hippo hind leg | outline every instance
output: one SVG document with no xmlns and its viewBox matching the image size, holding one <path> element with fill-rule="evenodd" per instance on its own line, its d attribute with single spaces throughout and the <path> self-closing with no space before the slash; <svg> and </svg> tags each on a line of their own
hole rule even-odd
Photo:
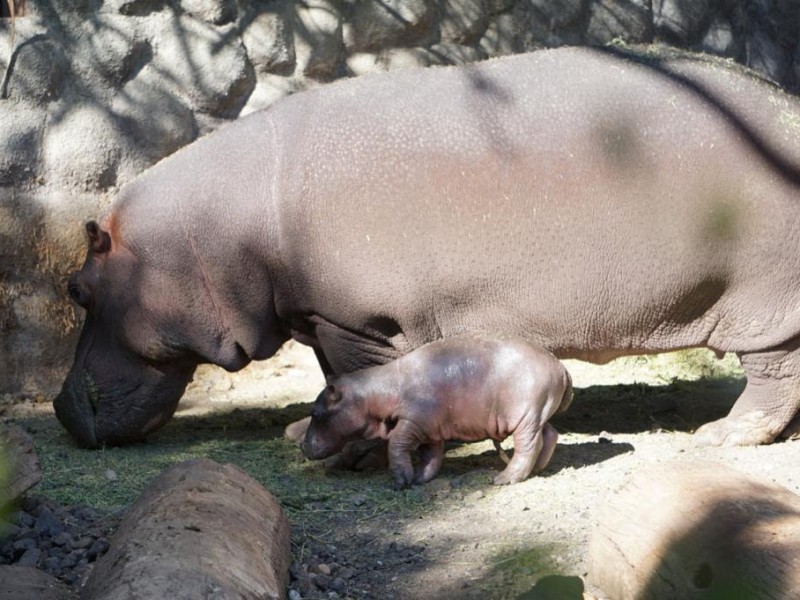
<svg viewBox="0 0 800 600">
<path fill-rule="evenodd" d="M 773 441 L 790 425 L 800 409 L 800 352 L 798 339 L 790 347 L 761 353 L 743 354 L 738 355 L 747 376 L 746 387 L 726 417 L 702 426 L 695 432 L 695 441 L 698 445 L 733 446 L 766 444 Z"/>
<path fill-rule="evenodd" d="M 514 432 L 514 453 L 506 468 L 493 479 L 493 484 L 502 485 L 524 481 L 533 471 L 544 446 L 543 428 L 520 426 Z"/>
</svg>

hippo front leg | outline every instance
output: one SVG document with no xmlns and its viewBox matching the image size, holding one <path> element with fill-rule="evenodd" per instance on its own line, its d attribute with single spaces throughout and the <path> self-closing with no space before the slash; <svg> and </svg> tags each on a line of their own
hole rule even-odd
<svg viewBox="0 0 800 600">
<path fill-rule="evenodd" d="M 399 490 L 412 484 L 414 480 L 414 470 L 411 457 L 424 441 L 425 437 L 420 428 L 410 420 L 401 419 L 392 430 L 389 439 L 388 448 L 389 468 L 394 481 L 394 487 Z"/>
<path fill-rule="evenodd" d="M 435 443 L 424 444 L 420 446 L 419 451 L 421 463 L 415 475 L 414 484 L 424 484 L 436 477 L 440 470 L 443 461 L 444 451 L 444 441 Z"/>
<path fill-rule="evenodd" d="M 746 387 L 726 417 L 702 426 L 695 432 L 695 442 L 700 445 L 727 446 L 757 445 L 771 443 L 788 427 L 800 409 L 800 352 L 795 341 L 791 350 L 778 350 L 769 352 L 739 355 L 747 380 Z"/>
</svg>

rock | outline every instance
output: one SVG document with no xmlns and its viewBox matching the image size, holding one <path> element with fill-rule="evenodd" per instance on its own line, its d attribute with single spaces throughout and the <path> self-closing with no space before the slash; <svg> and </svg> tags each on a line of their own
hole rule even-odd
<svg viewBox="0 0 800 600">
<path fill-rule="evenodd" d="M 172 94 L 185 98 L 192 109 L 218 117 L 235 117 L 255 84 L 255 75 L 244 48 L 238 37 L 225 34 L 233 31 L 215 27 L 187 16 L 167 20 L 154 32 L 158 39 L 158 45 L 153 60 L 154 70 L 162 79 L 161 87 L 170 90 Z"/>
<path fill-rule="evenodd" d="M 377 53 L 359 53 L 351 55 L 347 60 L 348 70 L 355 75 L 361 75 L 374 72 L 426 67 L 434 65 L 461 65 L 484 59 L 485 55 L 482 51 L 466 46 L 462 46 L 455 44 L 436 44 L 428 48 L 399 48 L 391 49 Z"/>
<path fill-rule="evenodd" d="M 237 6 L 235 0 L 180 0 L 180 6 L 183 11 L 189 15 L 204 21 L 217 25 L 221 25 L 229 23 L 235 20 L 237 15 Z"/>
<path fill-rule="evenodd" d="M 245 15 L 240 26 L 243 43 L 247 51 L 248 56 L 257 74 L 262 73 L 290 74 L 294 68 L 296 61 L 292 26 L 291 21 L 291 5 L 284 1 L 267 3 L 263 5 L 259 4 L 250 5 L 250 10 Z"/>
<path fill-rule="evenodd" d="M 18 185 L 32 179 L 37 174 L 39 166 L 39 141 L 44 130 L 45 112 L 18 106 L 8 106 L 9 103 L 0 101 L 0 185 Z"/>
<path fill-rule="evenodd" d="M 442 16 L 439 27 L 442 42 L 460 44 L 471 44 L 478 40 L 487 28 L 489 21 L 489 12 L 486 0 L 445 0 L 442 4 Z"/>
<path fill-rule="evenodd" d="M 110 12 L 116 12 L 128 16 L 147 16 L 154 12 L 159 11 L 164 7 L 166 0 L 104 0 L 102 6 L 102 10 Z"/>
<path fill-rule="evenodd" d="M 703 38 L 696 46 L 698 50 L 723 56 L 732 56 L 738 54 L 738 45 L 734 37 L 732 25 L 727 19 L 717 16 L 711 23 Z"/>
<path fill-rule="evenodd" d="M 77 600 L 77 595 L 72 592 L 63 584 L 53 577 L 37 569 L 25 567 L 2 565 L 0 569 L 0 597 L 11 600 Z"/>
<path fill-rule="evenodd" d="M 745 41 L 746 55 L 746 65 L 774 81 L 779 83 L 785 81 L 790 71 L 791 55 L 772 39 L 766 31 L 757 30 Z"/>
<path fill-rule="evenodd" d="M 690 45 L 697 41 L 702 34 L 708 27 L 714 14 L 713 0 L 695 0 L 688 2 L 681 0 L 653 0 L 652 5 L 654 33 L 658 37 L 676 45 Z"/>
<path fill-rule="evenodd" d="M 500 56 L 518 53 L 523 51 L 523 47 L 521 39 L 520 25 L 512 14 L 502 14 L 492 18 L 477 46 L 488 56 Z"/>
<path fill-rule="evenodd" d="M 121 165 L 119 178 L 123 180 L 128 179 L 150 165 L 167 156 L 195 139 L 198 134 L 198 127 L 192 110 L 182 101 L 172 93 L 167 84 L 153 66 L 147 66 L 139 73 L 136 78 L 126 84 L 112 101 L 111 108 L 117 119 L 121 130 L 129 140 L 129 148 L 124 157 L 126 161 Z"/>
<path fill-rule="evenodd" d="M 87 190 L 104 190 L 115 185 L 117 180 L 117 171 L 122 155 L 122 147 L 119 130 L 108 110 L 95 104 L 86 104 L 76 106 L 50 122 L 43 147 L 43 158 L 46 176 L 48 180 Z"/>
<path fill-rule="evenodd" d="M 11 66 L 6 75 L 3 88 L 0 92 L 0 97 L 13 99 L 40 105 L 50 102 L 60 96 L 70 69 L 69 63 L 60 43 L 44 34 L 36 34 L 26 39 L 17 39 L 11 61 Z"/>
<path fill-rule="evenodd" d="M 343 57 L 342 32 L 342 14 L 337 0 L 307 0 L 295 3 L 294 36 L 294 43 L 297 66 L 297 72 L 317 80 L 329 80 L 337 73 Z"/>
<path fill-rule="evenodd" d="M 83 600 L 114 599 L 119 597 L 190 599 L 213 596 L 219 598 L 276 598 L 285 595 L 290 561 L 289 523 L 281 508 L 269 492 L 237 467 L 219 464 L 207 459 L 194 459 L 169 468 L 146 488 L 123 519 L 111 542 L 111 549 L 98 560 L 82 591 Z"/>
<path fill-rule="evenodd" d="M 348 52 L 362 52 L 379 50 L 396 47 L 423 46 L 433 41 L 432 27 L 436 14 L 435 3 L 422 0 L 350 0 L 345 2 L 349 18 L 343 30 L 344 42 Z"/>
<path fill-rule="evenodd" d="M 76 48 L 73 55 L 77 68 L 89 82 L 98 74 L 106 85 L 115 88 L 132 77 L 136 69 L 140 68 L 152 58 L 153 51 L 149 41 L 141 35 L 134 19 L 125 16 L 110 14 L 100 14 L 94 18 L 83 21 L 76 37 Z M 108 90 L 98 90 L 103 94 L 107 94 Z"/>
<path fill-rule="evenodd" d="M 590 17 L 585 36 L 585 42 L 589 44 L 600 45 L 608 43 L 614 40 L 620 40 L 630 43 L 643 43 L 652 41 L 652 14 L 649 0 L 597 0 L 590 5 Z"/>
<path fill-rule="evenodd" d="M 38 563 L 41 556 L 41 551 L 37 548 L 32 548 L 24 551 L 20 558 L 17 560 L 16 565 L 22 567 L 36 567 Z"/>
<path fill-rule="evenodd" d="M 0 488 L 0 508 L 17 500 L 40 481 L 42 477 L 41 466 L 31 436 L 20 427 L 14 426 L 3 433 L 2 437 L 5 450 L 5 456 L 2 460 L 8 460 L 8 478 Z"/>
</svg>

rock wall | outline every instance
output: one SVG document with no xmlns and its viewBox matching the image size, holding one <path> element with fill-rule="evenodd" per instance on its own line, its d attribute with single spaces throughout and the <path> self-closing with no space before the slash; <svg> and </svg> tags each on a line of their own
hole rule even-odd
<svg viewBox="0 0 800 600">
<path fill-rule="evenodd" d="M 792 0 L 240 0 L 54 0 L 16 0 L 18 18 L 0 18 L 0 254 L 0 392 L 46 398 L 56 391 L 73 353 L 80 316 L 65 296 L 66 278 L 80 263 L 84 251 L 83 222 L 102 213 L 118 188 L 148 166 L 227 121 L 271 104 L 282 96 L 338 78 L 375 71 L 442 64 L 455 64 L 558 45 L 661 42 L 726 56 L 753 67 L 791 90 L 800 87 L 799 2 Z M 0 0 L 0 14 L 7 14 L 9 0 Z"/>
</svg>

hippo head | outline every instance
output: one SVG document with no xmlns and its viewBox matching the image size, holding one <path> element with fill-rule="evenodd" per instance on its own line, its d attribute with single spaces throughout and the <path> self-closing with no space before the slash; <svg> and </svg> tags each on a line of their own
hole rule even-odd
<svg viewBox="0 0 800 600">
<path fill-rule="evenodd" d="M 302 447 L 304 454 L 310 459 L 323 459 L 341 451 L 348 442 L 361 439 L 372 439 L 380 436 L 379 431 L 382 423 L 368 415 L 362 398 L 357 394 L 349 393 L 341 378 L 336 384 L 329 384 L 318 396 L 312 408 L 311 418 Z"/>
<path fill-rule="evenodd" d="M 56 416 L 81 446 L 96 447 L 105 444 L 116 445 L 140 440 L 170 419 L 197 365 L 203 362 L 212 362 L 233 371 L 242 368 L 251 360 L 242 348 L 221 331 L 208 306 L 213 301 L 189 264 L 180 265 L 164 256 L 175 254 L 170 248 L 147 251 L 123 243 L 113 217 L 109 217 L 108 231 L 93 221 L 86 225 L 89 241 L 88 253 L 83 268 L 69 279 L 68 289 L 70 297 L 87 312 L 72 367 L 54 404 Z"/>
</svg>

